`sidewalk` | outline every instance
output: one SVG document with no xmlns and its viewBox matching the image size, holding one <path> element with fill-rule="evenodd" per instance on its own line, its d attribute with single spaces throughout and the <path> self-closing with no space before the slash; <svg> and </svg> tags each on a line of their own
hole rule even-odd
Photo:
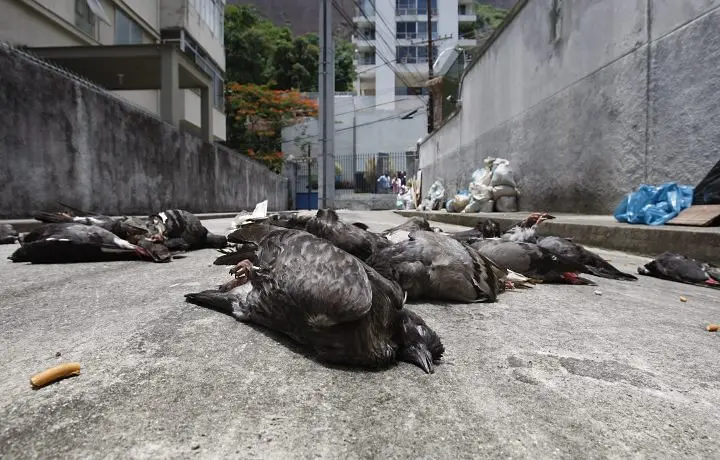
<svg viewBox="0 0 720 460">
<path fill-rule="evenodd" d="M 574 241 L 585 245 L 627 252 L 650 257 L 654 257 L 665 251 L 675 252 L 707 262 L 720 263 L 720 227 L 654 226 L 624 224 L 616 221 L 613 216 L 552 213 L 557 219 L 542 222 L 538 228 L 538 234 L 548 236 L 572 237 Z M 474 226 L 479 220 L 492 219 L 498 222 L 503 230 L 528 216 L 529 212 L 507 213 L 475 213 L 471 214 L 451 213 L 444 211 L 394 211 L 404 217 L 421 216 L 433 221 L 457 225 Z"/>
</svg>

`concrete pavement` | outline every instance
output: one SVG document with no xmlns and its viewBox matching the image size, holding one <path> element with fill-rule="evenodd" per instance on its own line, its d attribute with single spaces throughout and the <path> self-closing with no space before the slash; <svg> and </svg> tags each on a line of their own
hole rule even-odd
<svg viewBox="0 0 720 460">
<path fill-rule="evenodd" d="M 720 336 L 704 331 L 708 322 L 720 322 L 720 292 L 642 277 L 637 283 L 597 279 L 599 287 L 540 285 L 531 290 L 505 293 L 496 304 L 411 304 L 443 338 L 447 351 L 445 362 L 430 376 L 408 363 L 377 373 L 327 367 L 303 355 L 297 348 L 267 332 L 184 302 L 183 294 L 210 287 L 228 279 L 227 267 L 213 267 L 214 250 L 197 251 L 168 264 L 125 262 L 61 265 L 14 265 L 5 259 L 15 246 L 0 246 L 0 364 L 6 375 L 0 381 L 0 458 L 317 458 L 467 458 L 476 457 L 531 458 L 716 458 L 720 429 L 720 374 L 717 367 Z M 63 361 L 80 361 L 81 375 L 35 391 L 30 389 L 29 376 Z M 377 231 L 405 220 L 390 212 L 344 212 L 346 219 L 364 221 Z M 604 255 L 622 269 L 632 271 L 647 259 L 604 251 Z M 230 220 L 206 221 L 212 230 L 224 230 Z"/>
</svg>

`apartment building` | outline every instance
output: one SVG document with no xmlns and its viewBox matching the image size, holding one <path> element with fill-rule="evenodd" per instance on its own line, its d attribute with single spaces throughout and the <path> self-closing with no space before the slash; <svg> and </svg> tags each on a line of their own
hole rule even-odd
<svg viewBox="0 0 720 460">
<path fill-rule="evenodd" d="M 185 130 L 196 133 L 209 141 L 226 139 L 224 96 L 225 53 L 223 40 L 224 0 L 0 0 L 0 40 L 29 47 L 30 51 L 88 79 Z"/>
<path fill-rule="evenodd" d="M 352 39 L 356 47 L 359 90 L 361 95 L 375 95 L 377 104 L 390 110 L 394 109 L 394 102 L 400 97 L 415 94 L 427 94 L 427 89 L 423 87 L 428 78 L 428 40 L 430 31 L 434 40 L 433 55 L 435 59 L 447 50 L 475 46 L 476 40 L 462 37 L 460 30 L 474 27 L 477 18 L 474 8 L 475 0 L 361 0 L 352 18 L 357 30 Z M 431 24 L 428 28 L 428 2 L 431 10 Z"/>
</svg>

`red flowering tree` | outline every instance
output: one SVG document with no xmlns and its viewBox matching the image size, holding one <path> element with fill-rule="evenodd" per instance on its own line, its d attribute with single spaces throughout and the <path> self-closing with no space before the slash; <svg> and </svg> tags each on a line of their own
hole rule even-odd
<svg viewBox="0 0 720 460">
<path fill-rule="evenodd" d="M 226 109 L 228 124 L 227 142 L 228 146 L 266 164 L 272 171 L 281 172 L 284 161 L 281 133 L 283 127 L 297 123 L 308 117 L 317 117 L 318 107 L 316 102 L 293 90 L 271 90 L 266 86 L 232 83 L 228 85 Z"/>
</svg>

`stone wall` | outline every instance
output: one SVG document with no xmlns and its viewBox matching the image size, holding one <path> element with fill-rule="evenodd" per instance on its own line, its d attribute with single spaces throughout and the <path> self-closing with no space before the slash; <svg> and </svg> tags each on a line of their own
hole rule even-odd
<svg viewBox="0 0 720 460">
<path fill-rule="evenodd" d="M 720 78 L 715 70 L 720 64 L 720 0 L 523 0 L 514 8 L 511 20 L 467 73 L 461 91 L 462 108 L 421 145 L 420 156 L 424 188 L 439 177 L 450 191 L 467 187 L 472 172 L 488 155 L 509 158 L 517 172 L 522 193 L 521 210 L 549 210 L 558 212 L 609 213 L 623 196 L 641 183 L 657 184 L 671 180 L 694 186 L 720 158 L 720 125 L 710 122 L 720 114 L 717 98 Z"/>
<path fill-rule="evenodd" d="M 244 156 L 219 146 L 207 144 L 187 133 L 182 133 L 153 116 L 96 87 L 15 50 L 0 45 L 0 181 L 0 218 L 25 218 L 34 210 L 56 210 L 59 202 L 78 208 L 112 215 L 125 214 L 146 214 L 174 207 L 196 212 L 223 212 L 253 209 L 257 202 L 267 199 L 271 210 L 287 210 L 287 180 Z"/>
</svg>

